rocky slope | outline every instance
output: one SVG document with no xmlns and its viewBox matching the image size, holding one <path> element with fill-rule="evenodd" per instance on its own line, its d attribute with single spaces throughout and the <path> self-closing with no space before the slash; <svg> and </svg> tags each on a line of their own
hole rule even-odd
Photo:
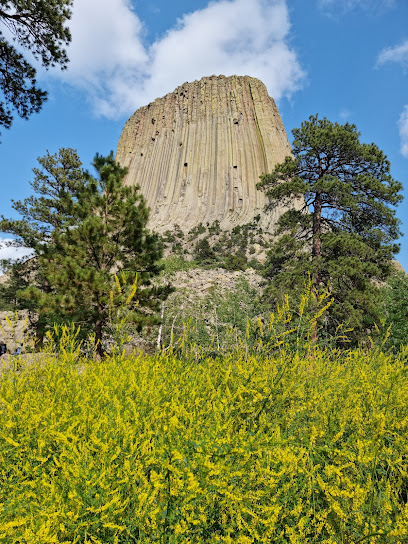
<svg viewBox="0 0 408 544">
<path fill-rule="evenodd" d="M 125 125 L 118 144 L 116 158 L 123 165 L 130 168 L 125 183 L 139 185 L 151 210 L 150 227 L 160 232 L 173 229 L 176 224 L 185 232 L 199 224 L 211 224 L 218 221 L 222 230 L 229 230 L 236 225 L 249 223 L 258 213 L 262 215 L 261 227 L 268 231 L 282 210 L 277 207 L 269 217 L 263 214 L 266 198 L 263 192 L 257 190 L 256 185 L 261 174 L 272 170 L 274 165 L 290 154 L 290 146 L 277 108 L 262 82 L 249 76 L 213 76 L 182 85 L 173 92 L 136 111 Z"/>
</svg>

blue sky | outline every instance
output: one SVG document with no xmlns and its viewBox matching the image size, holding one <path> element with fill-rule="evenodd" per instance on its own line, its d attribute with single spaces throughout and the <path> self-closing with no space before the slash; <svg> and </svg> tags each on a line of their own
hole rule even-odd
<svg viewBox="0 0 408 544">
<path fill-rule="evenodd" d="M 25 121 L 16 119 L 11 129 L 2 133 L 0 146 L 1 186 L 0 215 L 15 216 L 10 201 L 29 197 L 37 157 L 57 152 L 60 147 L 76 148 L 84 164 L 88 168 L 96 151 L 103 154 L 115 149 L 124 123 L 137 108 L 171 91 L 180 84 L 214 74 L 255 76 L 262 80 L 277 103 L 290 141 L 292 129 L 300 126 L 301 122 L 316 113 L 333 121 L 356 123 L 363 142 L 374 142 L 386 153 L 391 163 L 392 175 L 404 184 L 405 201 L 397 208 L 405 235 L 401 240 L 400 262 L 408 269 L 408 0 L 225 0 L 209 2 L 203 0 L 153 1 L 137 0 L 74 0 L 73 16 L 70 23 L 73 39 L 68 51 L 71 61 L 67 71 L 39 69 L 38 81 L 49 93 L 49 99 L 40 113 Z M 0 256 L 6 256 L 10 249 L 1 249 Z"/>
</svg>

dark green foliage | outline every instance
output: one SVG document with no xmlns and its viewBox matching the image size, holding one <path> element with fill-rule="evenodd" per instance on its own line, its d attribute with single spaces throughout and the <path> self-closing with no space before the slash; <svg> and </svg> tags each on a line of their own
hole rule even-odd
<svg viewBox="0 0 408 544">
<path fill-rule="evenodd" d="M 202 234 L 206 232 L 206 227 L 201 223 L 199 223 L 199 224 L 190 230 L 188 234 L 189 234 L 189 240 L 191 241 L 198 237 L 201 233 Z"/>
<path fill-rule="evenodd" d="M 216 266 L 230 271 L 243 270 L 247 269 L 247 258 L 245 252 L 245 250 L 239 249 L 234 252 L 235 247 L 231 244 L 227 249 L 223 249 L 220 243 L 220 241 L 213 246 L 211 246 L 208 235 L 198 241 L 196 244 L 193 256 L 196 263 L 203 267 L 212 267 Z"/>
<path fill-rule="evenodd" d="M 174 234 L 177 238 L 182 239 L 184 238 L 184 232 L 183 232 L 178 224 L 175 224 L 174 227 Z"/>
<path fill-rule="evenodd" d="M 263 267 L 261 263 L 254 257 L 252 257 L 252 258 L 248 260 L 248 268 L 251 268 L 258 271 L 261 271 L 262 267 Z"/>
<path fill-rule="evenodd" d="M 265 293 L 271 300 L 279 300 L 282 294 L 301 292 L 305 281 L 311 275 L 316 290 L 322 286 L 331 288 L 336 303 L 331 307 L 327 331 L 332 333 L 341 322 L 355 328 L 355 338 L 361 337 L 372 323 L 379 318 L 378 285 L 390 275 L 392 257 L 398 251 L 399 221 L 396 217 L 394 207 L 403 197 L 399 194 L 403 186 L 391 177 L 389 163 L 382 151 L 374 144 L 361 144 L 356 126 L 348 124 L 341 125 L 313 116 L 299 128 L 294 130 L 293 157 L 287 157 L 284 163 L 277 165 L 273 173 L 263 175 L 259 186 L 265 190 L 270 199 L 270 206 L 291 204 L 295 196 L 305 200 L 302 207 L 285 212 L 279 219 L 277 231 L 279 238 L 269 252 L 264 275 L 270 281 Z"/>
<path fill-rule="evenodd" d="M 80 322 L 84 332 L 93 330 L 99 355 L 101 355 L 104 335 L 114 306 L 128 296 L 137 280 L 137 291 L 127 302 L 127 319 L 132 322 L 137 331 L 145 324 L 157 322 L 156 311 L 160 303 L 168 294 L 170 288 L 153 286 L 150 279 L 157 275 L 162 268 L 156 263 L 161 256 L 162 248 L 158 236 L 149 232 L 146 227 L 149 211 L 137 187 L 123 186 L 123 179 L 127 171 L 115 162 L 112 153 L 107 157 L 95 156 L 94 165 L 98 174 L 97 179 L 84 171 L 74 150 L 60 150 L 59 154 L 40 159 L 43 169 L 35 171 L 36 176 L 32 185 L 38 195 L 14 204 L 14 208 L 22 214 L 23 219 L 16 221 L 3 220 L 0 225 L 1 230 L 18 235 L 22 243 L 34 249 L 39 265 L 36 280 L 32 285 L 18 293 L 19 297 L 36 304 L 41 315 L 52 317 L 56 314 L 67 321 Z"/>
<path fill-rule="evenodd" d="M 162 237 L 163 243 L 168 245 L 169 246 L 170 244 L 173 249 L 175 245 L 180 245 L 180 250 L 181 246 L 179 239 L 181 241 L 184 237 L 184 232 L 180 229 L 179 225 L 175 224 L 173 230 L 166 230 Z"/>
<path fill-rule="evenodd" d="M 198 264 L 203 265 L 215 264 L 218 262 L 217 255 L 211 247 L 207 237 L 200 239 L 197 243 L 195 247 L 194 258 Z"/>
<path fill-rule="evenodd" d="M 263 245 L 263 240 L 262 231 L 258 226 L 260 216 L 256 216 L 251 223 L 236 226 L 230 231 L 221 231 L 218 220 L 208 227 L 209 235 L 199 240 L 195 247 L 194 257 L 197 262 L 203 265 L 215 265 L 228 270 L 245 270 L 248 264 L 247 251 L 253 255 L 255 252 L 254 243 Z"/>
<path fill-rule="evenodd" d="M 223 265 L 224 268 L 231 271 L 244 270 L 247 268 L 247 260 L 246 256 L 244 252 L 238 252 L 235 254 L 231 254 L 227 256 L 224 260 Z"/>
<path fill-rule="evenodd" d="M 178 255 L 182 254 L 184 250 L 183 246 L 182 241 L 184 237 L 184 232 L 180 229 L 179 225 L 175 224 L 173 230 L 167 230 L 162 237 L 162 242 L 166 248 L 170 248 L 173 255 L 174 254 L 178 254 Z"/>
<path fill-rule="evenodd" d="M 3 261 L 2 267 L 7 273 L 8 281 L 4 283 L 0 284 L 0 311 L 16 311 L 23 310 L 27 311 L 27 315 L 29 327 L 35 333 L 37 348 L 41 345 L 46 328 L 47 320 L 44 314 L 40 313 L 37 301 L 24 299 L 22 293 L 27 289 L 35 282 L 40 283 L 41 274 L 40 273 L 38 260 L 31 258 L 25 261 L 22 259 L 12 264 L 11 261 Z M 41 283 L 45 289 L 46 281 L 42 279 Z M 54 316 L 54 322 L 58 321 L 57 316 Z"/>
<path fill-rule="evenodd" d="M 45 2 L 44 0 L 0 0 L 0 21 L 6 26 L 7 30 L 21 47 L 30 51 L 34 56 L 46 68 L 59 64 L 62 69 L 66 68 L 68 60 L 64 47 L 72 40 L 69 30 L 65 25 L 71 15 L 72 0 L 54 0 Z M 13 118 L 13 108 L 21 118 L 27 119 L 32 113 L 39 111 L 47 97 L 47 93 L 38 88 L 36 82 L 36 70 L 13 45 L 8 41 L 0 31 L 0 125 L 6 128 L 10 128 Z"/>
<path fill-rule="evenodd" d="M 19 237 L 22 245 L 32 248 L 37 255 L 43 250 L 44 242 L 50 240 L 53 232 L 67 224 L 74 225 L 79 218 L 75 216 L 72 204 L 81 190 L 85 180 L 89 175 L 83 170 L 81 162 L 74 149 L 64 148 L 54 155 L 47 154 L 38 159 L 41 168 L 34 168 L 35 179 L 30 183 L 35 194 L 22 201 L 13 202 L 12 206 L 21 216 L 21 220 L 8 220 L 2 217 L 0 228 L 1 232 L 9 232 Z"/>
<path fill-rule="evenodd" d="M 54 231 L 62 228 L 64 223 L 75 224 L 78 218 L 68 215 L 68 204 L 75 196 L 82 187 L 85 173 L 82 168 L 82 164 L 74 150 L 70 149 L 62 149 L 55 155 L 48 154 L 38 159 L 41 168 L 33 168 L 35 179 L 30 183 L 35 194 L 22 201 L 13 201 L 13 207 L 22 217 L 18 220 L 9 220 L 2 217 L 0 224 L 0 231 L 17 235 L 17 242 L 22 246 L 32 248 L 35 255 L 42 255 L 47 243 L 51 242 Z M 9 279 L 8 283 L 2 286 L 0 298 L 3 304 L 10 309 L 29 309 L 30 322 L 35 331 L 38 345 L 40 345 L 48 323 L 58 322 L 61 318 L 49 309 L 46 313 L 37 300 L 33 298 L 27 299 L 26 290 L 31 286 L 48 293 L 51 289 L 49 278 L 44 275 L 44 271 L 38 259 L 31 259 L 27 262 L 23 259 L 14 264 L 8 263 L 7 270 Z"/>
<path fill-rule="evenodd" d="M 219 235 L 221 231 L 220 224 L 219 220 L 216 220 L 213 224 L 208 227 L 208 232 L 209 230 L 210 235 Z"/>
<path fill-rule="evenodd" d="M 406 273 L 402 271 L 397 271 L 390 278 L 387 285 L 382 289 L 383 311 L 387 325 L 391 324 L 390 335 L 387 342 L 387 346 L 396 351 L 402 346 L 407 344 L 408 340 L 408 277 Z"/>
<path fill-rule="evenodd" d="M 173 255 L 189 255 L 202 267 L 218 267 L 230 270 L 244 270 L 247 266 L 247 254 L 253 255 L 252 266 L 254 268 L 259 266 L 256 256 L 257 251 L 255 244 L 262 247 L 266 246 L 263 230 L 259 227 L 260 216 L 258 215 L 250 223 L 235 226 L 232 230 L 223 231 L 218 220 L 205 226 L 201 223 L 189 231 L 186 237 L 177 224 L 172 230 L 167 230 L 162 237 L 167 252 Z"/>
<path fill-rule="evenodd" d="M 210 243 L 210 237 L 207 236 L 199 240 L 196 244 L 193 256 L 196 263 L 204 267 L 212 267 L 217 266 L 231 271 L 244 270 L 247 266 L 247 258 L 245 253 L 245 249 L 236 249 L 237 246 L 232 241 L 232 234 L 228 232 L 229 236 L 225 232 L 212 247 Z"/>
<path fill-rule="evenodd" d="M 174 232 L 170 231 L 171 230 L 166 230 L 163 235 L 163 242 L 167 244 L 170 244 L 174 242 L 175 240 L 175 236 Z"/>
</svg>

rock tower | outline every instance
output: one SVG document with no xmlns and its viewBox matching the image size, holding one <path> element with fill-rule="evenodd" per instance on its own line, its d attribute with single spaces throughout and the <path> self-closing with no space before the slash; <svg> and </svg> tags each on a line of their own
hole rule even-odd
<svg viewBox="0 0 408 544">
<path fill-rule="evenodd" d="M 275 209 L 272 215 L 264 216 L 265 194 L 255 188 L 261 174 L 272 171 L 275 164 L 283 161 L 290 152 L 290 146 L 277 108 L 262 82 L 249 76 L 212 76 L 180 86 L 173 92 L 136 111 L 127 122 L 119 140 L 116 157 L 121 164 L 130 168 L 125 183 L 139 185 L 151 210 L 149 227 L 160 232 L 179 226 L 184 232 L 201 223 L 212 224 L 218 219 L 223 230 L 228 230 L 236 225 L 250 222 L 256 215 L 261 214 L 263 228 L 269 229 L 282 210 Z"/>
</svg>

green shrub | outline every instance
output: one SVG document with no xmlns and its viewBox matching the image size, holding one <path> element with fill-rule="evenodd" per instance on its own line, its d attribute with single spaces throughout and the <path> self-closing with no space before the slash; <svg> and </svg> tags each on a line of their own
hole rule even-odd
<svg viewBox="0 0 408 544">
<path fill-rule="evenodd" d="M 391 325 L 389 337 L 387 341 L 387 347 L 395 351 L 399 349 L 399 347 L 407 342 L 408 334 L 408 277 L 406 273 L 402 271 L 398 271 L 393 274 L 389 280 L 388 285 L 382 289 L 382 293 L 383 301 L 382 300 L 384 318 L 386 323 Z"/>
<path fill-rule="evenodd" d="M 191 241 L 198 237 L 199 235 L 204 233 L 205 231 L 206 233 L 206 227 L 201 223 L 199 223 L 199 224 L 191 229 L 188 234 L 190 236 L 188 237 L 189 241 Z"/>
<path fill-rule="evenodd" d="M 224 355 L 241 348 L 246 341 L 248 322 L 258 316 L 261 310 L 257 298 L 257 290 L 249 285 L 248 281 L 244 278 L 238 278 L 233 289 L 226 289 L 221 286 L 213 286 L 205 296 L 201 297 L 189 298 L 186 290 L 178 290 L 166 304 L 164 314 L 162 344 L 165 350 L 172 348 L 184 357 L 188 357 L 193 351 L 196 357 L 204 358 L 210 354 Z"/>
<path fill-rule="evenodd" d="M 218 261 L 217 255 L 211 246 L 208 240 L 208 236 L 199 240 L 195 245 L 194 258 L 197 263 L 204 266 L 213 265 L 217 263 Z"/>
<path fill-rule="evenodd" d="M 171 255 L 162 261 L 164 265 L 164 274 L 173 274 L 178 271 L 182 270 L 187 271 L 198 266 L 195 262 L 187 260 L 181 255 Z"/>
<path fill-rule="evenodd" d="M 218 235 L 221 233 L 220 222 L 219 220 L 215 220 L 208 228 L 208 232 L 209 230 L 210 235 Z"/>
<path fill-rule="evenodd" d="M 244 252 L 237 252 L 236 254 L 232 254 L 227 256 L 224 260 L 222 264 L 223 268 L 231 271 L 244 270 L 247 268 L 247 260 L 246 256 Z"/>
</svg>

